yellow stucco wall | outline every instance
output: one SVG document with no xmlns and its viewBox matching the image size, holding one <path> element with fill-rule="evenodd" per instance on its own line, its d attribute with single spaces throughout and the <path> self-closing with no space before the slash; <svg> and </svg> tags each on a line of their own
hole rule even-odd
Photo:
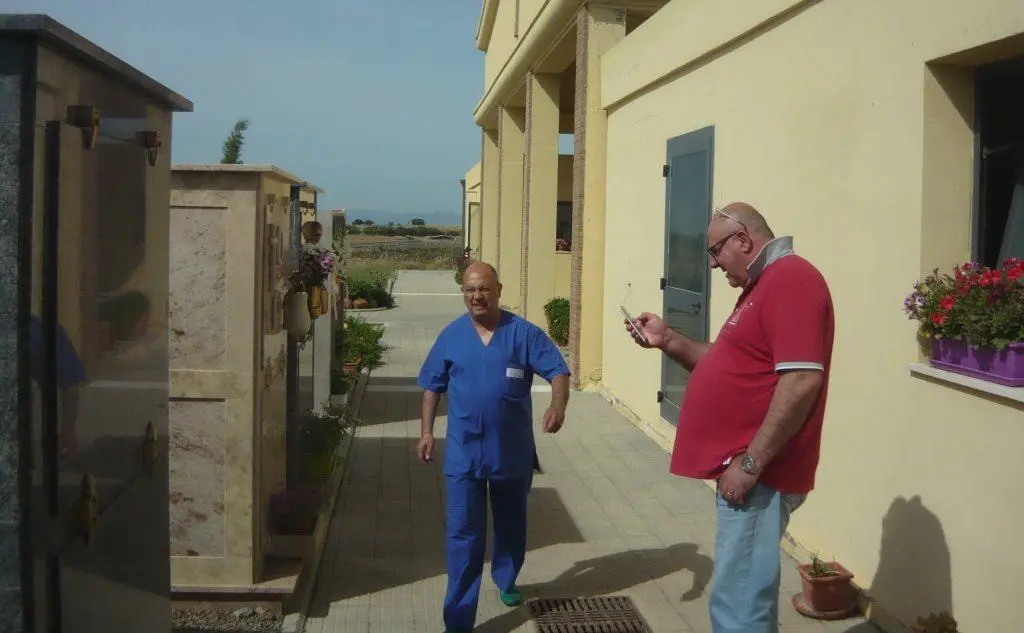
<svg viewBox="0 0 1024 633">
<path fill-rule="evenodd" d="M 953 265 L 969 255 L 972 146 L 967 71 L 925 66 L 931 60 L 1024 32 L 1024 11 L 1016 0 L 923 0 L 802 3 L 778 0 L 719 3 L 709 0 L 675 0 L 602 58 L 602 97 L 609 109 L 607 176 L 606 323 L 620 323 L 615 306 L 626 282 L 632 282 L 630 309 L 662 311 L 662 297 L 655 282 L 663 273 L 665 186 L 661 173 L 668 139 L 710 125 L 715 125 L 714 206 L 743 199 L 762 209 L 777 234 L 794 234 L 797 250 L 821 268 L 832 289 L 838 319 L 833 372 L 817 488 L 795 516 L 789 530 L 808 550 L 842 561 L 887 609 L 905 619 L 951 606 L 964 631 L 1012 631 L 1020 628 L 1015 602 L 1024 553 L 1018 533 L 1024 514 L 1016 493 L 1024 468 L 1011 454 L 1024 442 L 1024 406 L 910 376 L 908 363 L 919 359 L 914 326 L 901 312 L 902 299 L 925 268 Z M 674 430 L 661 421 L 654 395 L 660 383 L 660 356 L 635 348 L 620 326 L 604 328 L 603 386 L 646 423 L 670 437 Z M 715 273 L 711 291 L 710 326 L 715 333 L 730 311 L 737 294 Z M 722 53 L 705 56 L 786 7 L 805 7 Z"/>
<path fill-rule="evenodd" d="M 547 0 L 521 0 L 517 3 L 513 0 L 499 0 L 493 28 L 485 59 L 485 73 L 484 92 L 491 86 L 510 57 L 538 16 Z M 516 27 L 516 7 L 518 3 L 518 33 Z"/>
<path fill-rule="evenodd" d="M 573 155 L 560 155 L 558 161 L 558 199 L 560 201 L 572 201 Z M 554 272 L 555 278 L 555 296 L 569 298 L 571 275 L 570 258 L 568 253 L 557 253 Z M 481 214 L 481 206 L 476 206 L 477 214 L 473 215 L 473 221 L 476 226 L 472 227 L 472 232 L 475 236 L 474 249 L 484 235 L 489 235 L 495 231 L 494 226 L 496 218 Z M 514 234 L 511 238 L 506 232 L 501 249 L 519 248 L 519 241 Z M 466 174 L 467 189 L 472 181 L 480 182 L 479 163 Z M 467 208 L 471 202 L 479 201 L 479 195 L 472 197 L 467 194 Z M 482 259 L 488 260 L 488 255 L 485 251 Z"/>
<path fill-rule="evenodd" d="M 555 277 L 555 297 L 570 298 L 571 270 L 571 252 L 556 252 L 554 273 Z"/>
<path fill-rule="evenodd" d="M 463 245 L 469 244 L 477 257 L 481 248 L 482 233 L 480 204 L 481 200 L 481 185 L 482 163 L 478 161 L 464 176 L 466 190 L 465 201 L 465 207 L 463 211 Z"/>
</svg>

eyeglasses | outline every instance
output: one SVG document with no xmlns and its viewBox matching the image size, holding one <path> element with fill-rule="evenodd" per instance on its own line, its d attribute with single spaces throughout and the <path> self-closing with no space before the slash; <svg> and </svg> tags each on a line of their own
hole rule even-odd
<svg viewBox="0 0 1024 633">
<path fill-rule="evenodd" d="M 706 250 L 709 256 L 717 260 L 717 256 L 728 241 L 735 236 L 741 233 L 747 233 L 749 236 L 749 231 L 746 226 L 742 221 L 731 215 L 716 208 L 711 218 L 718 217 L 725 217 L 739 224 L 742 228 L 731 233 L 714 244 L 709 246 Z"/>
<path fill-rule="evenodd" d="M 480 287 L 464 286 L 461 288 L 463 295 L 467 296 L 471 296 L 478 293 L 483 296 L 488 296 L 492 293 L 492 289 L 488 287 Z"/>
</svg>

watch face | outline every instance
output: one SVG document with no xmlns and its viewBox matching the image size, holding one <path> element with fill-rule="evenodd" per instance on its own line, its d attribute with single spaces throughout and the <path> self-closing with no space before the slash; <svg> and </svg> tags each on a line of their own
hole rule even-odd
<svg viewBox="0 0 1024 633">
<path fill-rule="evenodd" d="M 744 455 L 741 464 L 741 468 L 751 474 L 755 469 L 755 465 L 754 461 L 752 457 L 748 455 Z"/>
</svg>

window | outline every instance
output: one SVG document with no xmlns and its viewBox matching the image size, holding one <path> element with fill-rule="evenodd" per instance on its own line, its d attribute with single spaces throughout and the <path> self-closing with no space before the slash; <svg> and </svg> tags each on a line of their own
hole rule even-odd
<svg viewBox="0 0 1024 633">
<path fill-rule="evenodd" d="M 974 231 L 974 255 L 976 260 L 987 266 L 997 266 L 1010 257 L 1024 259 L 1024 115 L 1024 56 L 977 69 L 975 85 L 975 121 L 979 147 L 977 163 L 975 224 Z"/>
<path fill-rule="evenodd" d="M 571 250 L 572 236 L 572 202 L 558 202 L 557 207 L 556 230 L 556 251 L 567 251 Z"/>
</svg>

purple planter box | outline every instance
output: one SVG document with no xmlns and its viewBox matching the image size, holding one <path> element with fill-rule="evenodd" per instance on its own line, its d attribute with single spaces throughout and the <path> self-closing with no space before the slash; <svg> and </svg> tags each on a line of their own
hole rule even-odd
<svg viewBox="0 0 1024 633">
<path fill-rule="evenodd" d="M 1024 387 L 1024 342 L 1015 342 L 1001 350 L 990 348 L 971 348 L 966 342 L 946 339 L 933 339 L 931 365 L 941 369 L 970 376 L 1011 387 Z"/>
</svg>

